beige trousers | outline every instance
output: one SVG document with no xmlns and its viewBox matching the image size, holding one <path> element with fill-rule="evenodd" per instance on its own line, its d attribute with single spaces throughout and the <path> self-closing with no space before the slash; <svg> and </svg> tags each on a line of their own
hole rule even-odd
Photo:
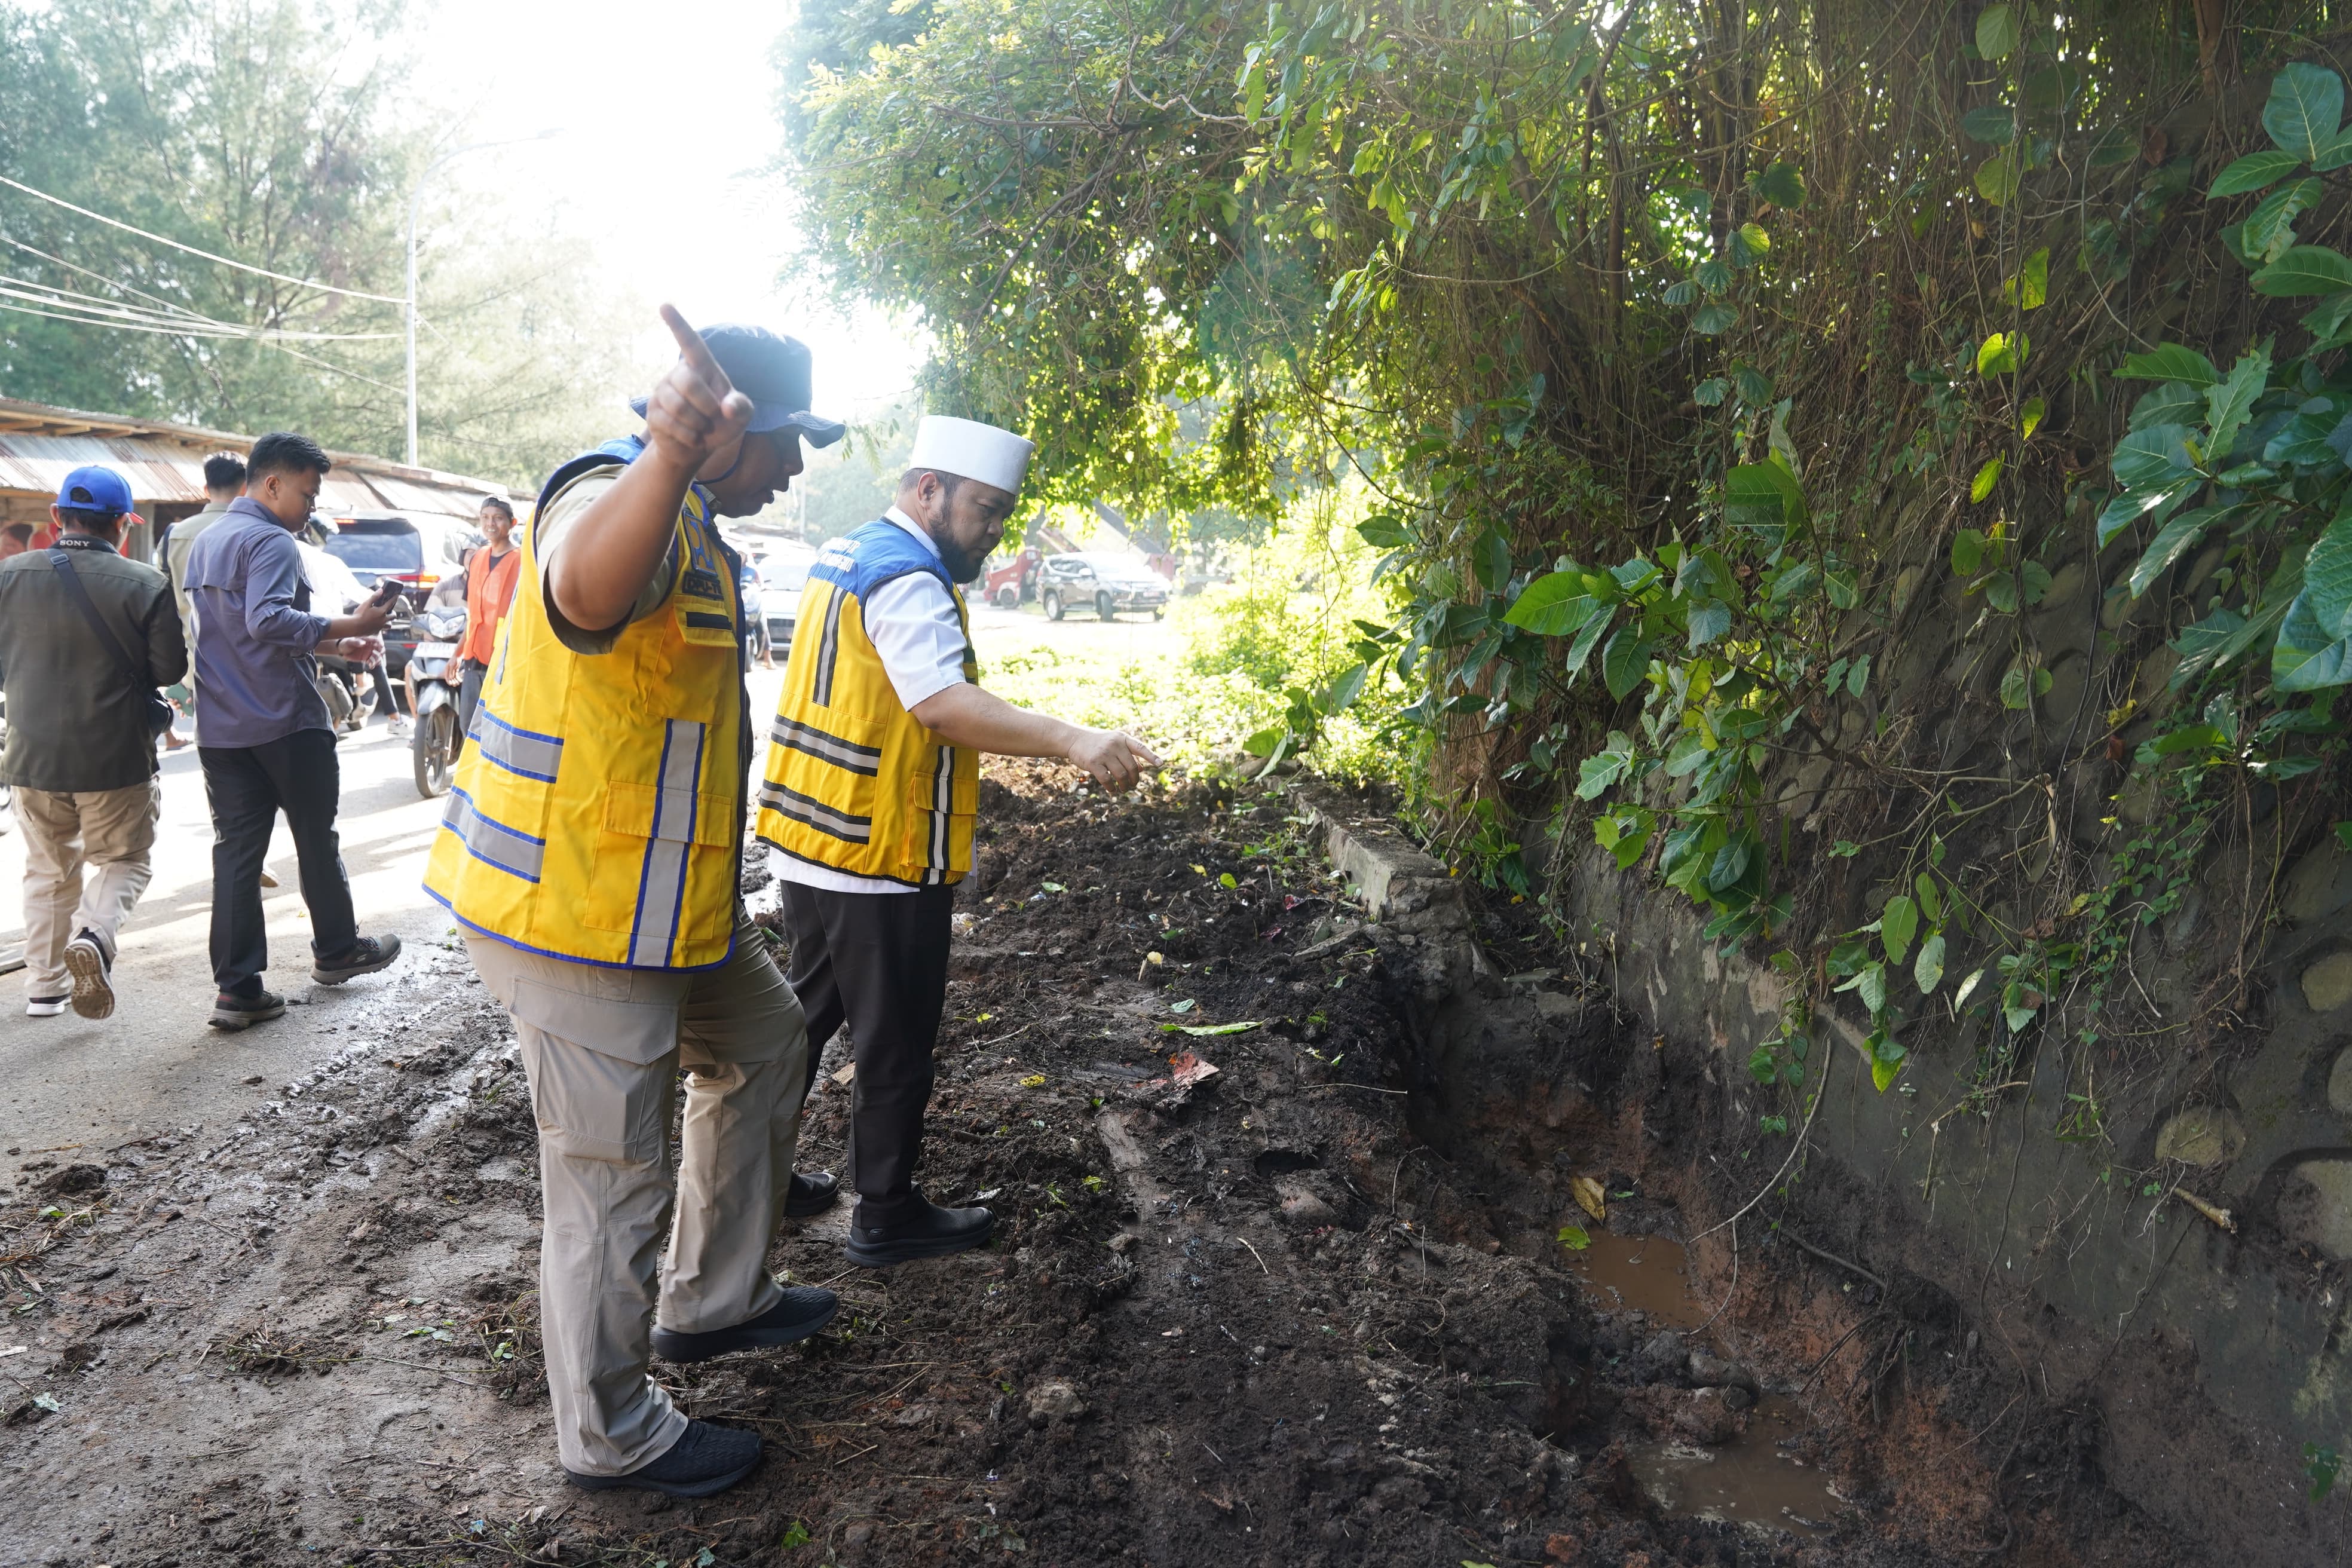
<svg viewBox="0 0 2352 1568">
<path fill-rule="evenodd" d="M 478 973 L 514 1019 L 539 1130 L 544 1215 L 541 1278 L 542 1342 L 562 1464 L 579 1474 L 618 1475 L 661 1457 L 684 1433 L 686 1418 L 648 1374 L 652 1326 L 698 1333 L 733 1326 L 773 1308 L 782 1294 L 764 1265 L 789 1190 L 805 1079 L 806 1037 L 802 1010 L 755 927 L 741 920 L 729 963 L 702 973 L 606 968 L 542 957 L 470 933 L 467 945 Z M 667 1142 L 680 1064 L 689 1068 L 674 1226 Z"/>
<path fill-rule="evenodd" d="M 110 959 L 115 951 L 117 932 L 152 879 L 151 853 L 160 814 L 160 785 L 153 782 L 100 792 L 54 792 L 17 788 L 13 802 L 25 838 L 24 900 L 27 996 L 64 996 L 73 988 L 63 961 L 64 948 L 76 933 L 86 929 L 100 933 Z"/>
</svg>

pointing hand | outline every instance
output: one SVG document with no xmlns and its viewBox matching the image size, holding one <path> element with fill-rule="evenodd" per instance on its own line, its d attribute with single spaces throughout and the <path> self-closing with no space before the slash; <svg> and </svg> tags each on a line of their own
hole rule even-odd
<svg viewBox="0 0 2352 1568">
<path fill-rule="evenodd" d="M 648 399 L 646 417 L 649 445 L 690 473 L 698 471 L 711 456 L 742 435 L 753 411 L 751 400 L 737 391 L 700 336 L 671 304 L 660 307 L 661 317 L 679 346 L 681 358 L 657 383 Z"/>
</svg>

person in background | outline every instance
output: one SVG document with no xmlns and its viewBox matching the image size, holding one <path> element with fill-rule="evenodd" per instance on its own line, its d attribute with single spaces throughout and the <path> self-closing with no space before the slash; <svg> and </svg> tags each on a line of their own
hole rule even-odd
<svg viewBox="0 0 2352 1568">
<path fill-rule="evenodd" d="M 28 523 L 10 523 L 0 529 L 0 560 L 5 560 L 24 552 L 30 548 L 34 531 L 34 524 Z"/>
<path fill-rule="evenodd" d="M 11 719 L 0 768 L 26 837 L 25 909 L 28 1016 L 57 1016 L 69 1003 L 79 1016 L 104 1019 L 115 1007 L 110 974 L 120 928 L 152 878 L 151 853 L 161 808 L 152 711 L 157 688 L 181 679 L 188 654 L 164 574 L 117 553 L 133 505 L 128 482 L 110 468 L 86 467 L 69 473 L 52 510 L 58 546 L 47 552 L 19 552 L 0 565 L 0 677 Z"/>
<path fill-rule="evenodd" d="M 479 509 L 479 523 L 488 543 L 468 558 L 465 576 L 466 629 L 458 655 L 462 670 L 457 715 L 460 734 L 469 733 L 484 680 L 495 649 L 498 628 L 511 606 L 521 558 L 511 539 L 516 521 L 511 506 L 502 498 L 486 496 Z"/>
<path fill-rule="evenodd" d="M 934 1071 L 934 1048 L 947 986 L 953 886 L 971 868 L 981 752 L 1066 758 L 1108 789 L 1125 791 L 1160 759 L 1125 731 L 1090 729 L 1015 707 L 981 689 L 961 591 L 1001 540 L 1034 446 L 1023 437 L 975 421 L 925 416 L 893 505 L 883 517 L 825 546 L 809 573 L 772 727 L 756 827 L 780 883 L 790 952 L 788 981 L 805 1010 L 812 1060 L 845 1023 L 856 1048 L 848 1174 L 858 1195 L 845 1255 L 860 1267 L 884 1267 L 984 1246 L 993 1226 L 991 1210 L 932 1205 L 914 1181 Z"/>
<path fill-rule="evenodd" d="M 185 585 L 186 561 L 196 538 L 226 513 L 228 507 L 242 492 L 247 472 L 245 461 L 233 453 L 221 452 L 206 457 L 203 465 L 206 503 L 201 510 L 170 526 L 163 545 L 163 566 L 169 580 L 186 639 L 191 671 L 194 664 L 195 631 Z M 192 686 L 179 683 L 169 694 L 180 710 L 193 716 L 194 706 Z M 187 744 L 175 729 L 166 731 L 165 745 L 174 752 Z"/>
<path fill-rule="evenodd" d="M 371 595 L 345 563 L 307 536 L 298 536 L 295 542 L 302 558 L 305 580 L 310 591 L 313 609 L 332 617 L 354 612 Z M 373 682 L 379 711 L 388 716 L 388 733 L 394 738 L 404 738 L 410 732 L 407 721 L 397 707 L 380 657 L 365 668 Z M 365 713 L 354 710 L 347 727 L 355 731 L 363 726 Z"/>
<path fill-rule="evenodd" d="M 286 1003 L 261 984 L 268 959 L 258 879 L 276 817 L 284 813 L 293 837 L 312 930 L 313 980 L 330 985 L 385 969 L 399 957 L 399 939 L 360 936 L 335 826 L 341 786 L 334 732 L 316 680 L 319 651 L 362 662 L 380 655 L 389 606 L 371 597 L 352 615 L 314 615 L 295 536 L 308 522 L 330 460 L 318 444 L 299 435 L 275 432 L 257 440 L 249 456 L 246 491 L 197 541 L 187 560 L 186 582 L 196 624 L 195 684 L 199 755 L 215 830 L 210 949 L 218 992 L 210 1022 L 226 1031 L 282 1016 Z"/>
</svg>

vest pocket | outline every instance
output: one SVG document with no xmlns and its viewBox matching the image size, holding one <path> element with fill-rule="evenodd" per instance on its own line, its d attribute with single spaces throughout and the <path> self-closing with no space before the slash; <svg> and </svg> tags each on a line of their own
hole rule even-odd
<svg viewBox="0 0 2352 1568">
<path fill-rule="evenodd" d="M 901 849 L 902 863 L 913 879 L 929 886 L 945 882 L 970 869 L 977 809 L 977 779 L 958 776 L 958 750 L 952 746 L 928 749 L 910 778 L 907 800 L 908 829 Z"/>
<path fill-rule="evenodd" d="M 669 967 L 680 938 L 700 942 L 725 933 L 731 924 L 737 876 L 731 864 L 738 797 L 697 789 L 705 727 L 684 721 L 672 721 L 659 781 L 609 780 L 594 868 L 580 919 L 592 929 L 629 933 L 624 963 L 646 967 Z"/>
</svg>

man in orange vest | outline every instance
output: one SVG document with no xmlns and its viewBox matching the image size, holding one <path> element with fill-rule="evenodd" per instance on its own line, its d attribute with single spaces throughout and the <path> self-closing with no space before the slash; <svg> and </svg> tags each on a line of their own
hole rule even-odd
<svg viewBox="0 0 2352 1568">
<path fill-rule="evenodd" d="M 462 675 L 457 718 L 461 734 L 468 731 L 495 647 L 497 630 L 512 603 L 520 560 L 511 538 L 516 520 L 510 505 L 499 497 L 485 497 L 478 517 L 488 545 L 475 552 L 467 563 L 465 597 L 467 624 L 458 653 Z"/>
</svg>

